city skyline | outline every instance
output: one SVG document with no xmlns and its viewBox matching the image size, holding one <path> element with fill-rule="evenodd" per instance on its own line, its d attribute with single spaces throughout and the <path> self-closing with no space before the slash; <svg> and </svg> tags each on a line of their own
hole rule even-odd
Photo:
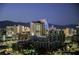
<svg viewBox="0 0 79 59">
<path fill-rule="evenodd" d="M 44 19 L 43 19 L 39 21 L 33 21 L 30 23 L 15 22 L 9 21 L 4 21 L 0 22 L 0 55 L 79 55 L 79 25 L 73 25 L 75 26 L 71 25 L 65 26 L 66 25 L 61 26 L 51 25 L 53 24 L 48 24 L 46 20 Z"/>
<path fill-rule="evenodd" d="M 67 3 L 63 4 L 65 3 L 61 4 L 57 4 L 53 3 L 49 4 L 48 3 L 44 4 L 36 3 L 38 4 L 31 3 L 27 4 L 29 3 L 24 4 L 26 3 L 22 4 L 21 3 L 17 4 L 0 4 L 0 21 L 7 20 L 19 22 L 27 22 L 25 23 L 33 21 L 37 21 L 41 19 L 45 19 L 50 23 L 55 24 L 59 24 L 57 25 L 62 24 L 62 25 L 65 24 L 78 24 L 79 20 L 79 16 L 78 18 L 79 14 L 79 10 L 78 12 L 79 8 L 79 4 L 65 4 Z"/>
</svg>

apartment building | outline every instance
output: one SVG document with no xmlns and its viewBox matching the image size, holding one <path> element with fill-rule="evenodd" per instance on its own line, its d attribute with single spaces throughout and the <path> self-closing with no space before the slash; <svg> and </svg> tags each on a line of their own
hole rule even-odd
<svg viewBox="0 0 79 59">
<path fill-rule="evenodd" d="M 66 28 L 64 29 L 65 37 L 76 35 L 76 29 L 72 28 Z"/>
<path fill-rule="evenodd" d="M 46 33 L 45 32 L 44 23 L 43 23 L 39 21 L 33 21 L 31 24 L 31 35 L 42 36 Z"/>
<path fill-rule="evenodd" d="M 29 32 L 30 34 L 30 28 L 26 26 L 18 25 L 17 26 L 15 25 L 13 26 L 7 26 L 6 29 L 6 37 L 14 39 L 18 39 L 18 35 L 20 34 L 23 35 Z"/>
</svg>

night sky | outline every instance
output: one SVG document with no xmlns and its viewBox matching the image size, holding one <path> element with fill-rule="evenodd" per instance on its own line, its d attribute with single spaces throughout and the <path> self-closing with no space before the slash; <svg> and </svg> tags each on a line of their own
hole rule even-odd
<svg viewBox="0 0 79 59">
<path fill-rule="evenodd" d="M 55 4 L 57 3 L 46 4 L 48 3 L 44 4 L 45 3 L 41 4 L 37 3 L 38 4 L 32 3 L 27 4 L 29 3 L 27 3 L 23 4 L 25 3 L 19 4 L 21 3 L 13 4 L 15 3 L 11 4 L 0 4 L 0 21 L 5 20 L 9 20 L 19 22 L 30 22 L 35 20 L 46 19 L 49 23 L 56 24 L 63 24 L 61 25 L 66 24 L 75 24 L 79 23 L 79 4 L 65 4 L 67 3 L 63 4 Z"/>
</svg>

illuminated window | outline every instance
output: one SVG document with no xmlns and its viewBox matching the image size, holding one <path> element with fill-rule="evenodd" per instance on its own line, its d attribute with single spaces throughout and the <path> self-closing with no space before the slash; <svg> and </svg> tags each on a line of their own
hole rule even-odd
<svg viewBox="0 0 79 59">
<path fill-rule="evenodd" d="M 40 31 L 40 25 L 36 25 L 36 30 L 39 31 Z"/>
</svg>

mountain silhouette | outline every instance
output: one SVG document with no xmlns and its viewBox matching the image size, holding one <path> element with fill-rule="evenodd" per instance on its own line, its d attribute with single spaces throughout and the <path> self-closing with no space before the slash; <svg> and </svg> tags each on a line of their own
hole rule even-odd
<svg viewBox="0 0 79 59">
<path fill-rule="evenodd" d="M 29 26 L 30 26 L 30 23 L 16 22 L 12 21 L 5 20 L 7 21 L 0 21 L 0 28 L 5 28 L 7 26 L 11 26 L 18 25 Z"/>
<path fill-rule="evenodd" d="M 17 22 L 6 20 L 4 21 L 0 21 L 0 28 L 5 28 L 7 26 L 12 26 L 17 25 L 21 25 L 30 27 L 30 22 L 26 23 L 21 22 Z M 48 23 L 49 27 L 53 26 L 52 25 L 57 28 L 67 28 L 65 27 L 72 28 L 76 28 L 77 24 L 73 24 L 65 25 L 57 25 Z"/>
</svg>

